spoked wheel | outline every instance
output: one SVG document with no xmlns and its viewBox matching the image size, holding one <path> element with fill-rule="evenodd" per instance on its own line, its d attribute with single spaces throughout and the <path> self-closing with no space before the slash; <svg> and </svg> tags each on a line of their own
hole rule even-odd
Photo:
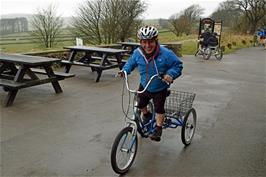
<svg viewBox="0 0 266 177">
<path fill-rule="evenodd" d="M 216 51 L 215 56 L 217 60 L 221 60 L 223 56 L 223 52 L 221 48 L 219 46 Z"/>
<path fill-rule="evenodd" d="M 137 135 L 133 133 L 133 128 L 131 127 L 126 127 L 120 131 L 115 140 L 111 151 L 111 164 L 114 171 L 119 174 L 123 174 L 127 172 L 133 163 L 136 156 L 138 144 L 138 140 Z"/>
<path fill-rule="evenodd" d="M 196 112 L 194 108 L 191 108 L 187 113 L 184 118 L 184 121 L 182 127 L 181 134 L 181 138 L 184 145 L 186 146 L 190 145 L 191 142 L 195 132 L 196 124 L 196 118 L 197 120 Z"/>
<path fill-rule="evenodd" d="M 194 55 L 196 58 L 200 53 L 200 49 L 198 49 L 196 53 Z"/>
<path fill-rule="evenodd" d="M 205 48 L 203 53 L 203 57 L 206 61 L 207 60 L 211 57 L 212 52 L 210 48 Z"/>
</svg>

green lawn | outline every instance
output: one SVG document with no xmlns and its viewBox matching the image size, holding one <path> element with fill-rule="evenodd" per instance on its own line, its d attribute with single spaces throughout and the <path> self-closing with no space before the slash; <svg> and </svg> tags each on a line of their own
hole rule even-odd
<svg viewBox="0 0 266 177">
<path fill-rule="evenodd" d="M 75 39 L 67 38 L 68 41 L 59 42 L 52 48 L 46 48 L 37 43 L 30 43 L 29 37 L 29 33 L 16 33 L 12 34 L 1 36 L 0 41 L 0 51 L 10 53 L 20 53 L 37 52 L 53 50 L 58 50 L 63 49 L 64 46 L 75 45 Z M 176 37 L 171 31 L 163 30 L 159 35 L 159 40 L 161 43 L 172 42 L 182 42 L 182 55 L 194 55 L 197 49 L 197 34 L 188 35 L 184 35 L 180 37 Z M 250 35 L 238 35 L 230 33 L 223 33 L 221 45 L 225 47 L 225 54 L 227 54 L 235 51 L 238 49 L 248 47 L 252 45 L 251 41 L 253 37 Z M 64 36 L 70 34 L 68 29 L 63 31 Z M 233 44 L 231 49 L 228 48 L 228 44 Z M 26 44 L 18 44 L 24 41 Z M 64 40 L 64 38 L 60 38 L 60 40 Z M 3 44 L 7 42 L 11 44 Z"/>
<path fill-rule="evenodd" d="M 16 44 L 0 45 L 1 49 L 0 50 L 1 52 L 12 53 L 20 53 L 37 52 L 53 50 L 59 50 L 63 49 L 64 46 L 75 45 L 75 42 L 67 41 L 65 42 L 59 42 L 52 48 L 46 48 L 40 45 L 35 43 L 23 44 Z"/>
</svg>

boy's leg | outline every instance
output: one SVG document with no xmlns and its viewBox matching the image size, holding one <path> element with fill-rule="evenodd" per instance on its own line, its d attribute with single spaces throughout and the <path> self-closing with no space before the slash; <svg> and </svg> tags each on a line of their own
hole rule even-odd
<svg viewBox="0 0 266 177">
<path fill-rule="evenodd" d="M 167 89 L 164 90 L 159 92 L 155 94 L 154 93 L 153 100 L 154 104 L 156 113 L 156 127 L 155 131 L 150 137 L 151 139 L 156 141 L 160 141 L 162 133 L 162 128 L 164 121 L 165 116 L 164 115 L 165 112 L 164 107 L 165 102 L 167 95 Z"/>
<path fill-rule="evenodd" d="M 164 122 L 164 118 L 165 118 L 164 114 L 162 114 L 156 113 L 156 125 L 160 127 L 162 127 Z"/>
<path fill-rule="evenodd" d="M 146 124 L 147 124 L 151 118 L 152 117 L 150 112 L 148 110 L 147 106 L 149 103 L 150 98 L 151 100 L 150 95 L 148 92 L 144 92 L 144 93 L 138 95 L 139 98 L 138 107 L 143 114 L 142 120 L 143 122 L 141 123 Z M 139 91 L 140 90 L 142 90 L 144 89 L 140 87 Z"/>
</svg>

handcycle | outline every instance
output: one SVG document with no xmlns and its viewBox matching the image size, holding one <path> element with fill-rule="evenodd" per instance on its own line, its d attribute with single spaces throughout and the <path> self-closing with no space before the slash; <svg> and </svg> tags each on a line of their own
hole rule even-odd
<svg viewBox="0 0 266 177">
<path fill-rule="evenodd" d="M 212 46 L 208 45 L 207 47 L 199 47 L 196 53 L 195 54 L 196 58 L 198 55 L 202 55 L 205 60 L 208 60 L 213 54 L 217 60 L 221 60 L 223 56 L 223 51 L 221 47 L 218 46 L 220 45 Z"/>
<path fill-rule="evenodd" d="M 133 163 L 135 159 L 137 153 L 138 145 L 138 138 L 137 134 L 139 133 L 141 137 L 146 138 L 155 131 L 156 121 L 155 116 L 154 105 L 152 101 L 149 102 L 147 108 L 152 114 L 152 118 L 149 122 L 145 124 L 143 123 L 142 114 L 139 108 L 137 107 L 138 103 L 138 94 L 145 92 L 152 81 L 155 77 L 162 78 L 157 74 L 151 77 L 146 86 L 142 91 L 132 90 L 129 88 L 128 79 L 126 72 L 124 74 L 126 88 L 129 92 L 134 94 L 133 105 L 133 113 L 132 117 L 126 116 L 126 126 L 119 132 L 114 141 L 111 152 L 111 164 L 114 171 L 119 174 L 124 174 L 129 170 Z M 166 100 L 165 107 L 165 118 L 163 126 L 164 129 L 169 128 L 176 128 L 180 125 L 182 127 L 181 132 L 181 139 L 184 145 L 189 146 L 193 138 L 195 132 L 197 115 L 196 116 L 196 111 L 192 106 L 196 94 L 192 93 L 172 90 L 170 90 L 169 95 Z"/>
</svg>

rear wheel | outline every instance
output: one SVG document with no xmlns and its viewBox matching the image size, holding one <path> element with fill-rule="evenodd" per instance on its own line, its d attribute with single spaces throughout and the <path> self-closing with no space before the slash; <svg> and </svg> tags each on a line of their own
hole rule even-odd
<svg viewBox="0 0 266 177">
<path fill-rule="evenodd" d="M 134 135 L 133 130 L 133 128 L 131 127 L 126 127 L 120 131 L 115 140 L 111 151 L 111 164 L 114 171 L 119 174 L 123 174 L 127 172 L 133 163 L 136 156 L 138 144 L 138 140 L 136 132 Z"/>
<path fill-rule="evenodd" d="M 184 118 L 181 132 L 181 138 L 184 145 L 186 146 L 190 145 L 191 142 L 193 138 L 195 132 L 196 124 L 196 118 L 197 120 L 196 112 L 194 108 L 191 108 L 187 113 Z"/>
<path fill-rule="evenodd" d="M 206 47 L 203 53 L 203 57 L 206 61 L 207 60 L 211 57 L 212 51 L 208 46 L 207 49 Z"/>
<path fill-rule="evenodd" d="M 223 56 L 223 52 L 221 48 L 219 46 L 216 51 L 215 56 L 217 60 L 221 60 Z"/>
<path fill-rule="evenodd" d="M 194 55 L 196 58 L 200 53 L 200 49 L 198 49 L 196 53 Z"/>
</svg>

